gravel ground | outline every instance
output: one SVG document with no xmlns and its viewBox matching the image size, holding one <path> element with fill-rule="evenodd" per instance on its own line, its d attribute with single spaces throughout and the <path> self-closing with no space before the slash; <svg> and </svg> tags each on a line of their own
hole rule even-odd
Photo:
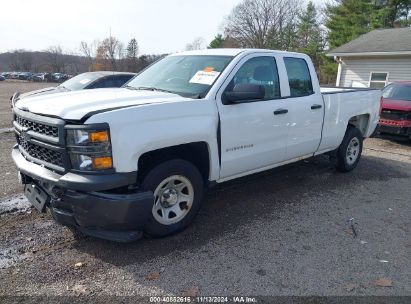
<svg viewBox="0 0 411 304">
<path fill-rule="evenodd" d="M 56 86 L 56 83 L 43 83 L 13 80 L 0 81 L 0 130 L 11 127 L 12 118 L 10 104 L 10 97 L 16 92 L 24 93 L 26 92 L 35 90 L 47 87 Z"/>
<path fill-rule="evenodd" d="M 119 295 L 291 295 L 394 295 L 411 296 L 410 230 L 411 226 L 411 144 L 394 142 L 381 139 L 368 139 L 365 144 L 364 155 L 357 169 L 347 174 L 337 173 L 330 165 L 327 157 L 322 156 L 221 185 L 209 192 L 203 207 L 192 225 L 180 234 L 162 239 L 144 239 L 131 244 L 118 244 L 73 234 L 70 230 L 54 223 L 50 215 L 38 213 L 30 209 L 18 193 L 15 180 L 5 183 L 5 176 L 1 176 L 1 194 L 5 193 L 0 200 L 0 295 L 76 295 L 80 294 Z M 6 136 L 1 139 L 2 151 L 0 165 L 15 176 L 6 150 L 11 146 Z M 7 193 L 17 192 L 12 197 Z"/>
</svg>

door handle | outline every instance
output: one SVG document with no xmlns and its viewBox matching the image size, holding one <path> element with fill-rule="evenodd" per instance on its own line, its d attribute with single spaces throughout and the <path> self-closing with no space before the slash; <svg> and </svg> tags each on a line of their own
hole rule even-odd
<svg viewBox="0 0 411 304">
<path fill-rule="evenodd" d="M 278 109 L 274 111 L 274 115 L 277 115 L 284 114 L 288 113 L 288 110 L 286 109 Z"/>
<path fill-rule="evenodd" d="M 311 106 L 312 111 L 313 110 L 322 108 L 322 105 L 316 104 L 315 104 Z"/>
</svg>

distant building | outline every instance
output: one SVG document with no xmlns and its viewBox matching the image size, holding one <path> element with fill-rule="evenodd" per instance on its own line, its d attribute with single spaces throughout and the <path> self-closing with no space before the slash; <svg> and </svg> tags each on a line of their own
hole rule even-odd
<svg viewBox="0 0 411 304">
<path fill-rule="evenodd" d="M 355 39 L 350 42 L 330 51 L 326 56 L 333 57 L 339 64 L 336 85 L 344 87 L 366 87 L 381 88 L 394 81 L 411 80 L 411 27 L 406 28 L 399 28 L 374 30 Z"/>
</svg>

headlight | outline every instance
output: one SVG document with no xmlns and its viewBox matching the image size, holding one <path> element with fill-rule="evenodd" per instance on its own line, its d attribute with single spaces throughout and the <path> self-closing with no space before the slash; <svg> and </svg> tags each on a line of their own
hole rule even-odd
<svg viewBox="0 0 411 304">
<path fill-rule="evenodd" d="M 74 170 L 89 171 L 94 171 L 112 169 L 113 167 L 109 128 L 107 124 L 94 124 L 96 125 L 73 126 L 67 126 L 67 136 L 66 141 L 70 157 L 71 165 Z"/>
</svg>

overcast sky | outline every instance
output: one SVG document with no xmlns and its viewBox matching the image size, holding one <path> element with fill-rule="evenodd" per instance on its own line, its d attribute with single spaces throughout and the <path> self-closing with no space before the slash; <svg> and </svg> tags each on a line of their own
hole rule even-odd
<svg viewBox="0 0 411 304">
<path fill-rule="evenodd" d="M 43 50 L 52 45 L 61 45 L 65 50 L 78 51 L 80 41 L 91 42 L 96 39 L 101 40 L 108 36 L 111 30 L 112 35 L 126 43 L 132 38 L 136 38 L 140 47 L 140 54 L 159 53 L 169 53 L 184 50 L 186 44 L 192 41 L 197 37 L 202 37 L 209 43 L 216 34 L 222 31 L 221 26 L 224 19 L 241 0 L 75 0 L 64 1 L 56 0 L 8 0 L 1 1 L 0 20 L 0 52 L 16 49 Z M 324 0 L 316 0 L 315 3 L 322 3 Z"/>
</svg>

